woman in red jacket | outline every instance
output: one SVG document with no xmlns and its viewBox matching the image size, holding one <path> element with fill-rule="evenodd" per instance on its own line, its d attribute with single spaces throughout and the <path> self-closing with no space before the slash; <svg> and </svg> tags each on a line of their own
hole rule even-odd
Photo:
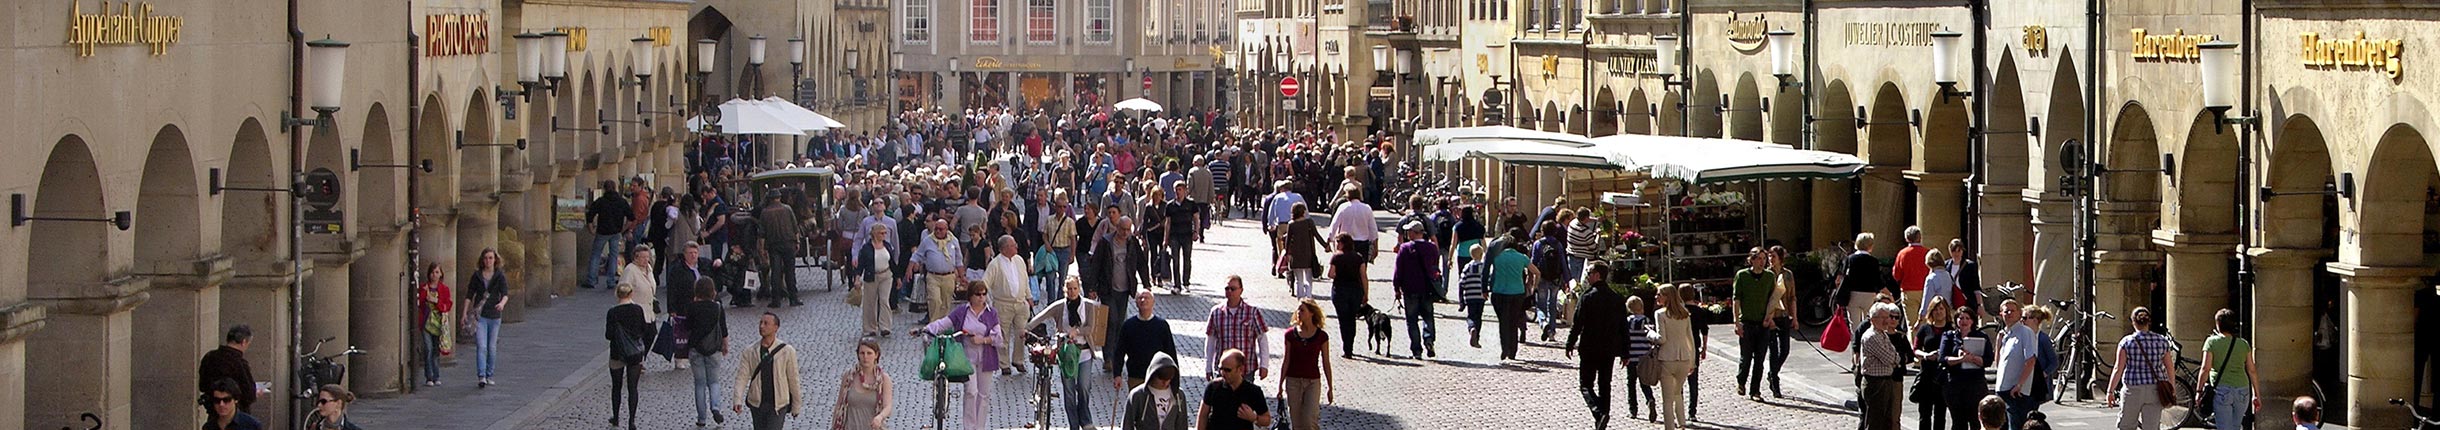
<svg viewBox="0 0 2440 430">
<path fill-rule="evenodd" d="M 448 314 L 452 309 L 451 288 L 445 284 L 445 274 L 437 263 L 428 263 L 425 271 L 427 275 L 424 280 L 417 288 L 417 300 L 422 309 L 423 325 L 422 337 L 424 341 L 423 362 L 427 386 L 437 386 L 439 382 L 439 368 L 437 359 L 452 342 L 444 336 L 450 331 Z"/>
</svg>

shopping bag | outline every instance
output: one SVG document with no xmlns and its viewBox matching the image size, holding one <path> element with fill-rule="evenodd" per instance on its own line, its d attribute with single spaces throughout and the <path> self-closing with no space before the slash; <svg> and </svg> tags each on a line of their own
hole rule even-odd
<svg viewBox="0 0 2440 430">
<path fill-rule="evenodd" d="M 665 321 L 658 326 L 658 333 L 650 350 L 654 354 L 660 355 L 667 359 L 674 356 L 678 350 L 678 346 L 675 341 L 674 330 L 672 326 L 669 322 Z"/>
<path fill-rule="evenodd" d="M 1846 352 L 1850 342 L 1852 334 L 1844 312 L 1834 312 L 1828 326 L 1822 331 L 1820 346 L 1824 349 L 1835 352 Z"/>
</svg>

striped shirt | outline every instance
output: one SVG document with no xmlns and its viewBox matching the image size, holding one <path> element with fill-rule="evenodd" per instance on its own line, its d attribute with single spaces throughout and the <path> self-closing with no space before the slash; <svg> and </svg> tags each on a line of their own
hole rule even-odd
<svg viewBox="0 0 2440 430">
<path fill-rule="evenodd" d="M 1212 160 L 1207 166 L 1211 173 L 1212 182 L 1219 190 L 1227 190 L 1231 188 L 1233 184 L 1230 179 L 1233 172 L 1231 163 L 1224 159 Z"/>
<path fill-rule="evenodd" d="M 1598 254 L 1597 240 L 1598 234 L 1596 227 L 1590 222 L 1577 221 L 1568 227 L 1566 235 L 1567 252 L 1570 256 L 1587 259 L 1597 258 Z"/>
<path fill-rule="evenodd" d="M 1487 292 L 1486 277 L 1489 265 L 1483 260 L 1476 260 L 1466 264 L 1460 271 L 1460 292 L 1463 300 L 1474 301 L 1485 300 Z"/>
<path fill-rule="evenodd" d="M 1631 361 L 1638 361 L 1651 353 L 1653 343 L 1649 337 L 1650 330 L 1648 317 L 1638 314 L 1633 314 L 1626 317 L 1627 342 L 1627 352 L 1626 357 Z"/>
<path fill-rule="evenodd" d="M 2122 338 L 2117 345 L 2126 358 L 2121 364 L 2123 371 L 2123 379 L 2121 385 L 2128 386 L 2151 385 L 2160 381 L 2163 377 L 2162 360 L 2171 348 L 2169 337 L 2147 331 L 2138 331 Z"/>
</svg>

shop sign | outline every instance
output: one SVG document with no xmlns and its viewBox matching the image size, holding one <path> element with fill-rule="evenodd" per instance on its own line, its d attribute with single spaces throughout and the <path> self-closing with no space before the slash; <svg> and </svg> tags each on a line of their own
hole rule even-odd
<svg viewBox="0 0 2440 430">
<path fill-rule="evenodd" d="M 101 1 L 99 13 L 89 14 L 82 12 L 82 2 L 72 2 L 71 22 L 66 43 L 76 48 L 79 57 L 91 57 L 97 45 L 147 45 L 151 56 L 165 55 L 167 45 L 175 43 L 183 24 L 183 17 L 154 15 L 151 3 L 121 3 L 114 9 L 110 1 Z"/>
<path fill-rule="evenodd" d="M 2133 28 L 2131 32 L 2131 58 L 2138 60 L 2198 60 L 2200 55 L 2200 44 L 2218 39 L 2216 35 L 2186 34 L 2181 28 L 2169 34 L 2150 34 L 2144 28 Z"/>
<path fill-rule="evenodd" d="M 1557 76 L 1559 69 L 1559 59 L 1557 55 L 1544 55 L 1541 59 L 1540 64 L 1542 71 L 1545 76 Z"/>
<path fill-rule="evenodd" d="M 1201 65 L 1188 60 L 1184 58 L 1175 58 L 1173 61 L 1173 68 L 1183 70 L 1201 68 Z"/>
<path fill-rule="evenodd" d="M 1769 30 L 1764 14 L 1752 14 L 1752 19 L 1742 20 L 1733 11 L 1730 16 L 1726 34 L 1732 48 L 1741 52 L 1752 52 L 1761 48 L 1766 40 L 1766 34 Z"/>
<path fill-rule="evenodd" d="M 584 51 L 587 45 L 588 37 L 587 27 L 557 27 L 552 30 L 567 34 L 567 52 L 580 52 Z"/>
<path fill-rule="evenodd" d="M 489 53 L 491 44 L 489 16 L 481 14 L 439 14 L 424 16 L 423 52 L 427 56 L 434 57 L 464 55 L 476 55 Z"/>
<path fill-rule="evenodd" d="M 1937 32 L 1940 28 L 1938 24 L 1932 23 L 1850 23 L 1845 25 L 1844 34 L 1848 46 L 1931 46 L 1931 33 Z"/>
<path fill-rule="evenodd" d="M 2048 52 L 2048 40 L 2046 27 L 2041 25 L 2023 26 L 2023 36 L 2021 45 L 2028 55 L 2036 57 L 2047 56 Z"/>
<path fill-rule="evenodd" d="M 647 37 L 653 40 L 652 45 L 656 47 L 670 47 L 672 31 L 670 27 L 666 26 L 655 26 L 647 29 Z"/>
<path fill-rule="evenodd" d="M 1477 67 L 1478 73 L 1489 73 L 1488 55 L 1478 53 L 1475 59 L 1475 64 Z"/>
<path fill-rule="evenodd" d="M 2391 79 L 2396 80 L 2402 77 L 2402 63 L 2401 58 L 2403 43 L 2401 39 L 2367 39 L 2362 31 L 2357 31 L 2352 38 L 2323 38 L 2321 34 L 2313 32 L 2300 33 L 2301 44 L 2300 61 L 2309 68 L 2346 70 L 2355 69 L 2368 69 L 2381 72 Z"/>
<path fill-rule="evenodd" d="M 1007 63 L 1002 60 L 995 57 L 978 57 L 975 62 L 974 67 L 979 70 L 1020 69 L 1025 69 L 1030 70 L 1043 68 L 1041 65 L 1033 63 Z"/>
</svg>

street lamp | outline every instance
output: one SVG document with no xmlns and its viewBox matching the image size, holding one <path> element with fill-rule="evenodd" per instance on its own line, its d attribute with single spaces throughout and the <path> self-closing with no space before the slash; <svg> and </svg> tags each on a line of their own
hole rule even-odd
<svg viewBox="0 0 2440 430">
<path fill-rule="evenodd" d="M 850 48 L 845 50 L 843 74 L 854 76 L 855 72 L 859 71 L 860 61 L 859 50 L 854 48 Z"/>
<path fill-rule="evenodd" d="M 1941 98 L 1944 103 L 1951 97 L 1972 97 L 1973 91 L 1956 91 L 1958 81 L 1953 63 L 1961 33 L 1945 30 L 1931 33 L 1933 81 L 1941 87 Z"/>
<path fill-rule="evenodd" d="M 527 32 L 512 36 L 517 44 L 517 49 L 519 58 L 518 79 L 521 89 L 517 94 L 527 102 L 531 103 L 531 95 L 542 84 L 545 36 L 538 34 Z"/>
<path fill-rule="evenodd" d="M 633 53 L 630 66 L 636 79 L 636 87 L 641 88 L 645 87 L 653 73 L 653 68 L 656 63 L 655 52 L 652 46 L 654 39 L 647 36 L 640 36 L 630 40 Z"/>
<path fill-rule="evenodd" d="M 1417 58 L 1415 50 L 1409 49 L 1398 49 L 1396 53 L 1394 68 L 1396 72 L 1402 79 L 1410 77 L 1415 71 Z"/>
<path fill-rule="evenodd" d="M 1656 73 L 1662 77 L 1664 85 L 1676 85 L 1682 83 L 1673 79 L 1677 73 L 1677 56 L 1680 45 L 1680 39 L 1674 35 L 1661 35 L 1653 37 L 1653 41 L 1655 48 L 1655 63 Z"/>
<path fill-rule="evenodd" d="M 1372 66 L 1374 70 L 1384 73 L 1390 72 L 1389 69 L 1380 66 L 1390 63 L 1390 48 L 1385 45 L 1373 45 L 1371 48 L 1371 54 Z"/>
<path fill-rule="evenodd" d="M 2216 122 L 2224 125 L 2231 124 L 2252 125 L 2256 118 L 2249 115 L 2231 117 L 2226 113 L 2236 106 L 2241 83 L 2240 44 L 2234 42 L 2216 40 L 2199 44 L 2203 107 L 2214 114 Z"/>
<path fill-rule="evenodd" d="M 305 125 L 328 127 L 333 124 L 333 114 L 341 109 L 343 102 L 343 80 L 346 62 L 346 53 L 349 43 L 330 39 L 327 35 L 325 39 L 307 42 L 306 87 L 309 91 L 308 107 L 318 115 L 312 119 L 297 118 L 291 113 L 283 112 L 282 128 L 284 132 L 296 126 Z"/>
<path fill-rule="evenodd" d="M 1765 37 L 1769 45 L 1772 74 L 1778 78 L 1781 89 L 1793 86 L 1801 86 L 1805 83 L 1792 78 L 1796 72 L 1795 58 L 1796 52 L 1795 40 L 1796 32 L 1783 29 L 1769 31 Z"/>
<path fill-rule="evenodd" d="M 792 79 L 802 80 L 802 71 L 803 65 L 806 61 L 806 47 L 805 40 L 800 37 L 791 37 L 787 42 L 790 55 L 791 73 Z"/>
<path fill-rule="evenodd" d="M 752 66 L 760 66 L 764 64 L 766 56 L 765 49 L 767 41 L 764 36 L 757 34 L 749 38 L 748 49 L 749 58 L 747 63 Z"/>
<path fill-rule="evenodd" d="M 560 83 L 565 80 L 566 74 L 568 39 L 569 35 L 563 31 L 553 30 L 540 34 L 543 36 L 541 65 L 542 73 L 548 88 L 555 93 Z"/>
</svg>

